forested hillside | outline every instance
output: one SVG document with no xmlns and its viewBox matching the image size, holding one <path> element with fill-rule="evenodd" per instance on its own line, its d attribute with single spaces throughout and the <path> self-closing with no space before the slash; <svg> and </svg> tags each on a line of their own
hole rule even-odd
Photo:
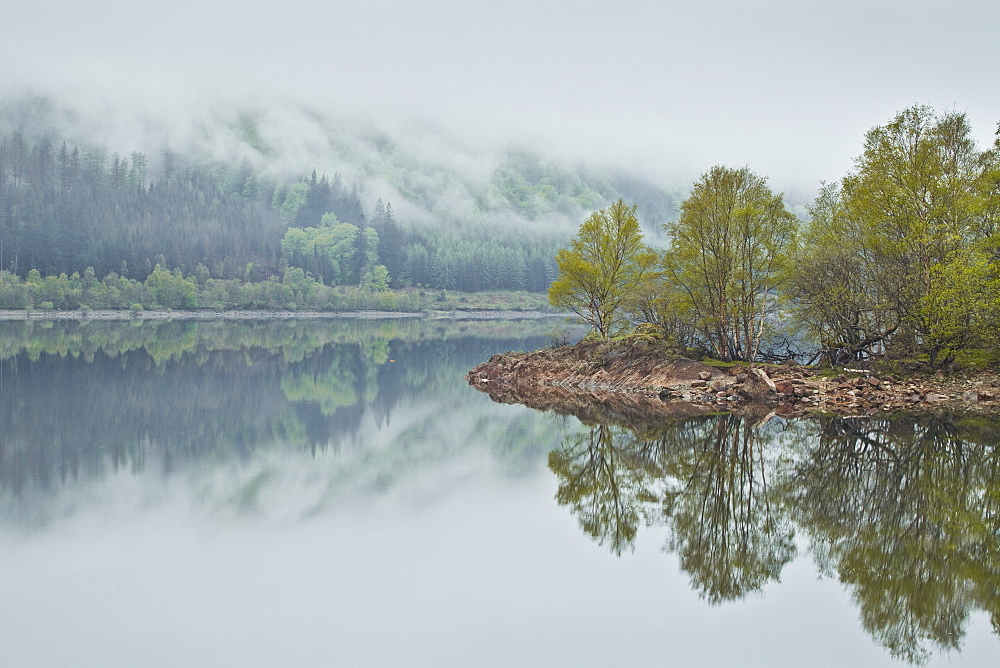
<svg viewBox="0 0 1000 668">
<path fill-rule="evenodd" d="M 634 176 L 606 175 L 562 165 L 529 151 L 514 150 L 484 155 L 435 145 L 422 150 L 420 143 L 373 129 L 350 127 L 314 112 L 301 112 L 293 129 L 262 113 L 233 112 L 200 122 L 186 142 L 164 140 L 167 130 L 150 130 L 140 145 L 124 146 L 81 120 L 81 114 L 48 99 L 0 100 L 0 267 L 9 277 L 90 275 L 98 279 L 145 281 L 157 268 L 197 280 L 224 279 L 260 282 L 297 268 L 323 286 L 442 288 L 461 291 L 518 290 L 544 293 L 555 276 L 554 256 L 586 213 L 623 195 L 648 204 L 649 221 L 660 221 L 674 212 L 674 197 Z"/>
</svg>

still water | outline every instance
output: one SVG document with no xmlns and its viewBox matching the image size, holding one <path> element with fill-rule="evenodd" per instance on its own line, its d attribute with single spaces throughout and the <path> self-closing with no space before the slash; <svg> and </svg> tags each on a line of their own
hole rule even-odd
<svg viewBox="0 0 1000 668">
<path fill-rule="evenodd" d="M 581 424 L 576 418 L 495 403 L 464 383 L 465 371 L 494 352 L 545 346 L 551 322 L 343 321 L 0 323 L 0 666 L 263 665 L 998 665 L 1000 653 L 1000 424 L 980 420 L 826 419 L 757 423 L 720 415 L 637 426 Z"/>
</svg>

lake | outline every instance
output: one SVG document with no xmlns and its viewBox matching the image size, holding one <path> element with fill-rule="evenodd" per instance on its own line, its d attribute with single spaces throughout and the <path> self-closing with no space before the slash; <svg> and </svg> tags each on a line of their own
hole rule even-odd
<svg viewBox="0 0 1000 668">
<path fill-rule="evenodd" d="M 854 417 L 758 422 L 717 414 L 631 428 L 494 403 L 463 380 L 467 370 L 493 353 L 547 346 L 560 321 L 342 320 L 213 322 L 0 322 L 0 664 L 16 666 L 639 665 L 996 665 L 1000 651 L 1000 425 L 980 419 Z"/>
</svg>

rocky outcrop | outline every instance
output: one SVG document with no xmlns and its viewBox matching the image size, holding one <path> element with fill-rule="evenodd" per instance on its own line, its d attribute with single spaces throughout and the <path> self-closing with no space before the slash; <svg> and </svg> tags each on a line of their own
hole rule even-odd
<svg viewBox="0 0 1000 668">
<path fill-rule="evenodd" d="M 631 339 L 620 341 L 592 341 L 533 352 L 497 354 L 468 372 L 467 381 L 499 402 L 524 404 L 534 408 L 572 414 L 587 422 L 629 422 L 718 411 L 763 415 L 773 412 L 785 416 L 815 412 L 867 415 L 885 411 L 1000 413 L 1000 378 L 995 374 L 955 374 L 903 379 L 892 375 L 882 377 L 865 370 L 847 370 L 836 375 L 793 364 L 780 365 L 716 367 L 676 356 L 655 340 Z"/>
</svg>

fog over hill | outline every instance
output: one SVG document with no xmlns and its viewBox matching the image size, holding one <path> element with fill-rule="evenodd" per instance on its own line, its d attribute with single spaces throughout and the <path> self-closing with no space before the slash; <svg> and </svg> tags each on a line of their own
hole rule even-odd
<svg viewBox="0 0 1000 668">
<path fill-rule="evenodd" d="M 394 138 L 425 134 L 409 119 L 426 119 L 476 156 L 505 148 L 512 139 L 555 159 L 628 169 L 668 189 L 685 188 L 712 165 L 746 166 L 769 178 L 775 191 L 814 195 L 819 182 L 840 179 L 860 150 L 865 131 L 915 103 L 968 112 L 980 143 L 989 141 L 998 118 L 1000 95 L 995 86 L 1000 59 L 993 33 L 1000 17 L 1000 5 L 990 0 L 932 0 L 805 3 L 783 0 L 623 1 L 510 0 L 504 3 L 380 0 L 323 5 L 295 0 L 276 5 L 258 0 L 150 0 L 146 3 L 38 1 L 8 4 L 0 30 L 0 92 L 27 90 L 70 101 L 96 119 L 115 119 L 129 149 L 151 128 L 146 120 L 168 118 L 180 136 L 198 131 L 186 119 L 205 119 L 232 109 L 267 109 L 270 117 L 285 99 L 323 111 L 367 119 Z M 297 111 L 284 120 L 297 123 Z"/>
<path fill-rule="evenodd" d="M 369 215 L 379 199 L 391 203 L 401 226 L 491 227 L 504 230 L 571 234 L 590 212 L 620 197 L 639 204 L 639 217 L 652 243 L 698 176 L 715 166 L 746 167 L 763 176 L 800 216 L 822 183 L 841 179 L 861 151 L 866 131 L 916 103 L 967 112 L 980 145 L 988 145 L 1000 113 L 1000 91 L 990 84 L 1000 73 L 1000 47 L 991 34 L 1000 17 L 1000 4 L 986 0 L 791 3 L 784 0 L 625 2 L 547 0 L 471 3 L 448 0 L 414 3 L 393 0 L 319 5 L 293 0 L 277 6 L 257 0 L 151 0 L 146 3 L 38 1 L 7 7 L 0 36 L 0 95 L 4 131 L 34 128 L 70 145 L 106 147 L 108 158 L 143 153 L 151 180 L 161 174 L 164 147 L 192 165 L 219 165 L 291 184 L 316 173 L 339 177 Z"/>
<path fill-rule="evenodd" d="M 45 95 L 9 95 L 0 101 L 0 131 L 21 131 L 30 142 L 45 139 L 81 146 L 104 146 L 109 159 L 115 153 L 126 156 L 138 150 L 147 156 L 150 179 L 155 181 L 162 172 L 165 152 L 197 165 L 226 164 L 289 182 L 301 179 L 313 172 L 339 176 L 357 190 L 367 212 L 379 198 L 392 204 L 402 224 L 497 224 L 516 229 L 523 225 L 569 233 L 592 211 L 620 197 L 639 203 L 644 225 L 652 236 L 656 237 L 662 224 L 675 215 L 683 191 L 665 188 L 648 177 L 604 164 L 585 164 L 550 155 L 517 141 L 495 142 L 459 136 L 445 128 L 425 121 L 378 120 L 359 114 L 340 113 L 288 101 L 273 101 L 268 104 L 205 104 L 179 116 L 161 116 L 154 110 L 129 105 L 89 107 Z"/>
</svg>

